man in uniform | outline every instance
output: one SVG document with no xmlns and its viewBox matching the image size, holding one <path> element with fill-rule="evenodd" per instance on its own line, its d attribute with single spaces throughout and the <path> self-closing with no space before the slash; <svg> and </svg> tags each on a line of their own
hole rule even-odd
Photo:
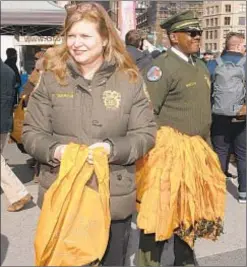
<svg viewBox="0 0 247 267">
<path fill-rule="evenodd" d="M 210 143 L 211 108 L 210 101 L 210 85 L 209 74 L 205 65 L 202 61 L 193 55 L 199 51 L 202 32 L 198 20 L 192 11 L 185 11 L 166 20 L 161 24 L 161 28 L 166 29 L 171 45 L 166 54 L 160 56 L 154 60 L 152 67 L 148 69 L 144 78 L 146 82 L 148 91 L 151 99 L 158 126 L 168 126 L 173 128 L 184 134 L 191 136 L 200 135 L 206 142 Z M 140 236 L 138 266 L 159 266 L 162 252 L 165 241 L 155 243 L 154 234 L 145 234 L 142 230 Z M 188 244 L 175 235 L 174 242 L 175 266 L 195 265 L 194 253 Z"/>
</svg>

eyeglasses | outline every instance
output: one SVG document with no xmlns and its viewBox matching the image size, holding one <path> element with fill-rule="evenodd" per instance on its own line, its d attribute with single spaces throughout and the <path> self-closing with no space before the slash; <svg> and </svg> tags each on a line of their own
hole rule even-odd
<svg viewBox="0 0 247 267">
<path fill-rule="evenodd" d="M 202 36 L 203 31 L 199 31 L 198 29 L 198 31 L 194 30 L 195 31 L 183 31 L 191 37 L 194 38 L 197 36 Z"/>
<path fill-rule="evenodd" d="M 202 36 L 203 31 L 201 30 L 202 31 L 198 30 L 190 30 L 192 31 L 186 30 L 180 30 L 176 32 L 181 32 L 185 33 L 191 37 L 194 38 L 197 36 Z"/>
</svg>

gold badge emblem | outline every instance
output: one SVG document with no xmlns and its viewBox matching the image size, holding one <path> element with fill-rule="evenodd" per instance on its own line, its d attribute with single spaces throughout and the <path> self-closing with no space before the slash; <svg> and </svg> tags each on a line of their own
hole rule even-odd
<svg viewBox="0 0 247 267">
<path fill-rule="evenodd" d="M 103 100 L 104 104 L 107 109 L 111 109 L 114 110 L 119 108 L 120 107 L 121 97 L 120 93 L 119 93 L 115 91 L 108 90 L 103 93 Z"/>
<path fill-rule="evenodd" d="M 204 79 L 205 79 L 207 84 L 209 88 L 211 87 L 211 83 L 209 77 L 208 76 L 204 74 Z"/>
</svg>

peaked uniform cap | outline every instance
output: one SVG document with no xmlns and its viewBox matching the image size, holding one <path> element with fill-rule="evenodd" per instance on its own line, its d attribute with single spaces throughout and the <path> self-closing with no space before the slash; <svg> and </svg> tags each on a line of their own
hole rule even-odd
<svg viewBox="0 0 247 267">
<path fill-rule="evenodd" d="M 184 11 L 169 18 L 164 21 L 160 24 L 160 27 L 167 30 L 167 32 L 184 31 L 188 30 L 189 31 L 197 30 L 201 30 L 199 23 L 199 21 L 194 11 Z"/>
</svg>

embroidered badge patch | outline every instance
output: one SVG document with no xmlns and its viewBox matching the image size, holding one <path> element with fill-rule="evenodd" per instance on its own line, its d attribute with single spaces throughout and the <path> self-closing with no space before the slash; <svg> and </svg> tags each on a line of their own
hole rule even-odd
<svg viewBox="0 0 247 267">
<path fill-rule="evenodd" d="M 157 66 L 154 66 L 150 68 L 147 73 L 147 77 L 148 81 L 156 81 L 160 80 L 161 76 L 162 78 L 162 73 L 161 69 Z"/>
<path fill-rule="evenodd" d="M 120 107 L 121 97 L 120 93 L 119 93 L 115 91 L 108 90 L 103 93 L 103 101 L 106 108 L 109 109 L 114 110 L 119 108 Z"/>
</svg>

